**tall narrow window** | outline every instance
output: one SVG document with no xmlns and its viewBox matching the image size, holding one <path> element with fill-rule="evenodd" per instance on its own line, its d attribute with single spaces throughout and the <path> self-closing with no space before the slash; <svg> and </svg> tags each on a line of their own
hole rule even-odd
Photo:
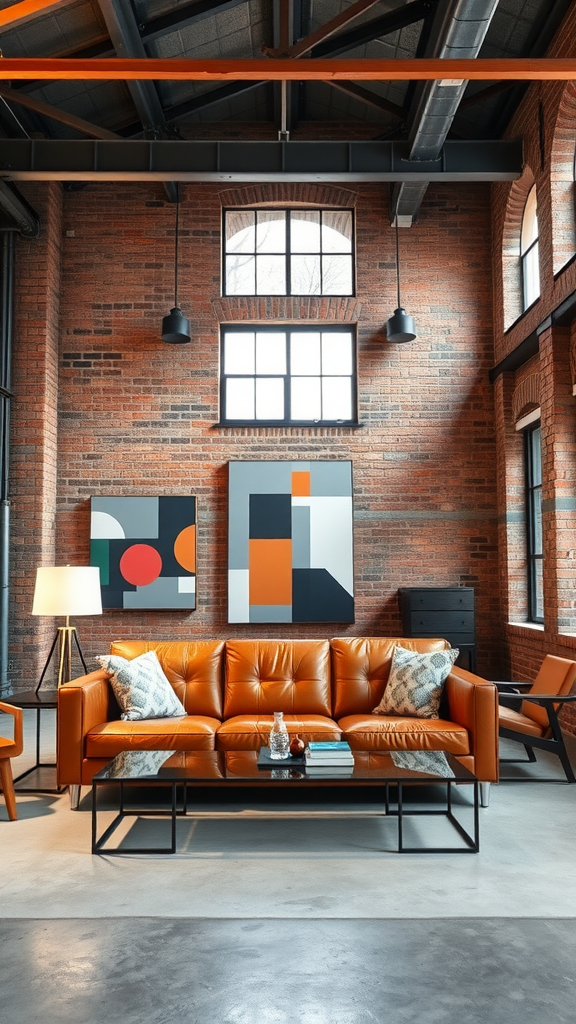
<svg viewBox="0 0 576 1024">
<path fill-rule="evenodd" d="M 527 549 L 528 581 L 528 604 L 529 620 L 535 622 L 544 622 L 543 579 L 542 509 L 542 470 L 541 447 L 541 425 L 537 423 L 525 431 L 525 469 L 526 491 Z"/>
<path fill-rule="evenodd" d="M 525 311 L 540 295 L 539 257 L 537 207 L 536 188 L 535 184 L 529 192 L 524 209 L 521 232 L 520 255 L 522 272 L 523 292 L 523 307 Z"/>
<path fill-rule="evenodd" d="M 242 209 L 224 211 L 224 267 L 223 271 L 224 295 L 352 295 L 354 291 L 353 246 L 353 215 L 351 210 L 324 210 Z"/>
</svg>

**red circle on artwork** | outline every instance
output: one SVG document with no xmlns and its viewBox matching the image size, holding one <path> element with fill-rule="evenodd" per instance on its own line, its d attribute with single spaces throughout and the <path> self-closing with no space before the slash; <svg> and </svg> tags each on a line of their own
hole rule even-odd
<svg viewBox="0 0 576 1024">
<path fill-rule="evenodd" d="M 120 560 L 119 565 L 120 572 L 125 580 L 132 585 L 141 586 L 148 585 L 158 578 L 162 568 L 162 558 L 156 549 L 146 544 L 134 544 L 125 551 Z"/>
</svg>

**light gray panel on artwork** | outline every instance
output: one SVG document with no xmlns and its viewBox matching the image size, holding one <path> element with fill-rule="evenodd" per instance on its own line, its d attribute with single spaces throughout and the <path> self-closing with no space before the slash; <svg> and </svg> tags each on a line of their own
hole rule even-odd
<svg viewBox="0 0 576 1024">
<path fill-rule="evenodd" d="M 292 506 L 292 568 L 311 568 L 310 557 L 310 510 L 309 506 Z"/>
<path fill-rule="evenodd" d="M 178 577 L 160 577 L 145 587 L 141 587 L 134 591 L 124 591 L 124 609 L 195 609 L 195 595 L 191 593 L 178 593 Z"/>
<path fill-rule="evenodd" d="M 126 539 L 147 539 L 158 538 L 159 508 L 159 497 L 149 497 L 132 496 L 130 497 L 92 497 L 91 502 L 91 510 L 105 512 L 112 516 L 121 523 Z"/>
<path fill-rule="evenodd" d="M 348 496 L 352 494 L 351 461 L 319 461 L 310 463 L 311 469 L 311 496 Z"/>
<path fill-rule="evenodd" d="M 291 476 L 293 464 L 287 461 L 265 461 L 229 462 L 229 481 L 230 491 L 239 494 L 264 493 L 291 493 Z"/>
<path fill-rule="evenodd" d="M 266 493 L 275 494 L 282 493 L 291 494 L 291 464 L 287 462 L 271 461 L 229 462 L 229 484 L 228 569 L 248 569 L 249 508 L 249 499 L 251 494 Z"/>
<path fill-rule="evenodd" d="M 259 623 L 292 622 L 292 606 L 281 606 L 277 605 L 271 606 L 252 606 L 250 608 L 250 623 Z"/>
</svg>

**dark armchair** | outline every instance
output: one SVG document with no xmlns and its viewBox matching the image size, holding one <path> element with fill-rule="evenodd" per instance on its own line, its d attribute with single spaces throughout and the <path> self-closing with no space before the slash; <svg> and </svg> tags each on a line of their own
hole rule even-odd
<svg viewBox="0 0 576 1024">
<path fill-rule="evenodd" d="M 534 683 L 496 683 L 499 693 L 499 737 L 518 741 L 525 747 L 527 758 L 520 761 L 510 758 L 503 758 L 500 763 L 524 763 L 537 761 L 534 748 L 546 750 L 558 756 L 564 770 L 567 782 L 574 783 L 576 779 L 566 748 L 558 717 L 558 713 L 564 704 L 576 701 L 576 694 L 571 693 L 576 677 L 576 662 L 552 655 L 546 655 Z M 501 781 L 521 781 L 518 779 L 501 777 Z"/>
</svg>

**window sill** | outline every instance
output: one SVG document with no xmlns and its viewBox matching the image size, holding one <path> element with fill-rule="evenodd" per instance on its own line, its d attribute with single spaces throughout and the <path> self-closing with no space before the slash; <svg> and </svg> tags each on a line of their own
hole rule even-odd
<svg viewBox="0 0 576 1024">
<path fill-rule="evenodd" d="M 213 429 L 225 429 L 229 428 L 234 429 L 243 428 L 250 429 L 267 428 L 290 429 L 313 428 L 346 429 L 364 429 L 364 424 L 358 421 L 280 421 L 276 420 L 270 421 L 221 421 L 213 425 Z"/>
<path fill-rule="evenodd" d="M 535 299 L 534 299 L 530 305 L 524 309 L 522 311 L 516 318 L 503 332 L 505 336 L 511 332 L 532 310 L 541 300 L 541 296 L 539 296 Z"/>
<path fill-rule="evenodd" d="M 539 623 L 528 621 L 526 622 L 508 622 L 508 626 L 517 629 L 521 629 L 532 630 L 540 632 L 545 632 L 545 627 L 543 623 Z"/>
</svg>

